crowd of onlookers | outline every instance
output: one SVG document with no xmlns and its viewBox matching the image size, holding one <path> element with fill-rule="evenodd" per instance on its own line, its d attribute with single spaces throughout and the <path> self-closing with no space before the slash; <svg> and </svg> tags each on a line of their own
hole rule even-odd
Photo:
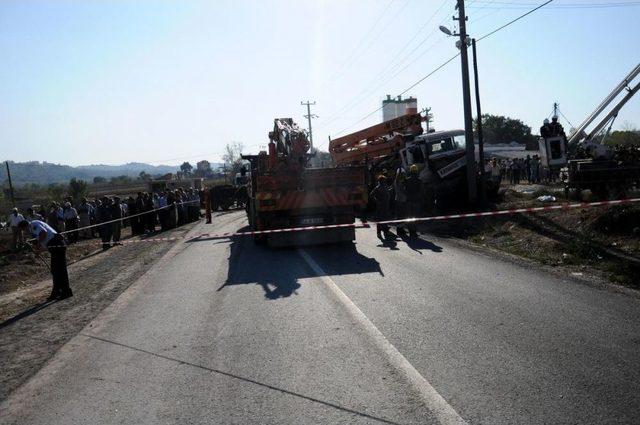
<svg viewBox="0 0 640 425">
<path fill-rule="evenodd" d="M 507 181 L 511 184 L 518 184 L 525 182 L 535 184 L 546 184 L 558 181 L 559 177 L 559 172 L 555 169 L 550 169 L 543 165 L 538 155 L 527 155 L 526 158 L 521 158 L 501 159 L 493 158 L 487 162 L 486 170 L 493 178 Z"/>
<path fill-rule="evenodd" d="M 76 204 L 69 196 L 61 202 L 52 202 L 47 209 L 44 205 L 29 207 L 23 215 L 15 207 L 9 215 L 7 222 L 12 231 L 12 249 L 19 247 L 24 241 L 24 236 L 18 227 L 19 222 L 23 220 L 31 221 L 36 220 L 44 221 L 58 233 L 63 233 L 69 243 L 74 243 L 81 239 L 101 238 L 103 250 L 120 244 L 122 228 L 130 226 L 132 235 L 142 235 L 155 232 L 159 229 L 164 231 L 199 219 L 201 205 L 203 201 L 203 192 L 195 189 L 186 189 L 181 188 L 154 193 L 140 192 L 134 197 L 105 196 L 90 200 L 84 197 Z"/>
</svg>

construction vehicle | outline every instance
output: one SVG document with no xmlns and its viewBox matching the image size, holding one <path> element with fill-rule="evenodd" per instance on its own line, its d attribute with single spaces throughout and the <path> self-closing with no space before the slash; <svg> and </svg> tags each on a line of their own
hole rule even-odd
<svg viewBox="0 0 640 425">
<path fill-rule="evenodd" d="M 374 184 L 376 175 L 385 173 L 395 173 L 399 168 L 408 173 L 410 167 L 415 164 L 418 168 L 420 178 L 427 189 L 428 198 L 424 201 L 442 207 L 456 200 L 466 198 L 466 142 L 464 130 L 438 131 L 424 133 L 421 124 L 426 119 L 419 113 L 409 113 L 342 137 L 330 140 L 329 149 L 335 163 L 340 167 L 358 165 L 365 165 L 369 171 L 368 178 L 369 187 Z M 497 193 L 497 188 L 490 187 L 488 193 Z M 464 192 L 465 196 L 455 196 Z M 428 208 L 435 205 L 427 205 Z"/>
<path fill-rule="evenodd" d="M 640 64 L 638 64 L 605 98 L 587 118 L 577 127 L 569 138 L 557 132 L 540 138 L 539 141 L 542 163 L 552 170 L 564 169 L 566 175 L 565 190 L 567 196 L 573 188 L 579 198 L 583 189 L 588 189 L 598 197 L 603 199 L 624 197 L 630 188 L 640 186 L 640 148 L 632 146 L 613 147 L 604 143 L 620 110 L 640 89 L 640 81 L 632 87 L 633 82 L 640 73 Z M 587 133 L 587 129 L 625 89 L 628 93 Z M 557 121 L 557 110 L 554 104 L 554 121 Z"/>
<path fill-rule="evenodd" d="M 365 181 L 365 168 L 361 166 L 345 168 L 312 168 L 308 166 L 310 144 L 306 134 L 291 118 L 274 119 L 274 128 L 269 134 L 268 152 L 263 151 L 256 155 L 243 155 L 242 158 L 250 162 L 250 182 L 248 186 L 248 200 L 246 208 L 250 226 L 254 230 L 267 230 L 341 224 L 354 224 L 357 210 L 367 205 L 367 195 Z M 344 242 L 352 242 L 355 238 L 355 227 L 338 227 L 319 230 L 308 230 L 263 234 L 255 236 L 256 242 L 266 242 L 271 246 L 284 246 Z"/>
<path fill-rule="evenodd" d="M 226 211 L 234 207 L 240 209 L 245 208 L 247 200 L 247 185 L 249 177 L 246 172 L 243 173 L 236 173 L 236 176 L 232 184 L 226 183 L 213 185 L 209 190 L 211 210 L 216 211 L 219 209 Z"/>
</svg>

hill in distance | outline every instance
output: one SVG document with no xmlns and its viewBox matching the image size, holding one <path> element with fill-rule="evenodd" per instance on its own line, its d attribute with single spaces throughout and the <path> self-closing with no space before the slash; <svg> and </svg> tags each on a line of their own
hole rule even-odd
<svg viewBox="0 0 640 425">
<path fill-rule="evenodd" d="M 179 170 L 179 166 L 159 165 L 154 165 L 143 163 L 129 163 L 121 165 L 107 165 L 99 164 L 78 166 L 74 167 L 66 165 L 35 161 L 23 162 L 17 162 L 9 161 L 9 165 L 13 184 L 16 186 L 33 183 L 43 185 L 54 183 L 67 183 L 70 179 L 74 178 L 90 182 L 95 177 L 99 177 L 110 178 L 124 175 L 132 177 L 137 177 L 142 171 L 153 176 L 169 173 L 173 173 Z M 0 184 L 4 185 L 7 181 L 6 169 L 3 163 Z"/>
</svg>

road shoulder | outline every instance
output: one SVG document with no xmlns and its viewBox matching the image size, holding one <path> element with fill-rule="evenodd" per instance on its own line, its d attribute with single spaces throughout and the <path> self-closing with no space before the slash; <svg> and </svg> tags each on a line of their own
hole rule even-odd
<svg viewBox="0 0 640 425">
<path fill-rule="evenodd" d="M 71 285 L 74 292 L 74 297 L 66 300 L 50 303 L 44 302 L 50 290 L 50 280 L 41 281 L 29 289 L 12 296 L 14 298 L 3 302 L 13 302 L 13 306 L 18 306 L 13 315 L 0 323 L 0 369 L 4 372 L 0 378 L 0 401 L 4 399 L 45 365 L 59 349 L 76 335 L 100 313 L 149 270 L 175 246 L 176 242 L 162 242 L 158 243 L 134 243 L 114 248 L 104 253 L 100 253 L 91 258 L 77 262 L 69 267 Z M 183 237 L 198 224 L 192 223 L 162 234 L 162 236 Z M 24 306 L 20 307 L 20 300 Z"/>
</svg>

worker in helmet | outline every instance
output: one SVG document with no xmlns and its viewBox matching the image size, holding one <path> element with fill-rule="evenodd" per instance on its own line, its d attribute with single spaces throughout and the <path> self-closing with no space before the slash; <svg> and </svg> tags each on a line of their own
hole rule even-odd
<svg viewBox="0 0 640 425">
<path fill-rule="evenodd" d="M 545 139 L 551 136 L 551 130 L 549 122 L 549 120 L 544 118 L 543 125 L 540 129 L 540 136 Z"/>
<path fill-rule="evenodd" d="M 421 216 L 422 192 L 422 183 L 419 178 L 417 165 L 413 163 L 410 167 L 408 176 L 405 180 L 406 208 L 408 218 L 416 218 Z M 410 237 L 414 238 L 417 237 L 416 223 L 411 223 L 407 226 L 408 228 Z"/>
<path fill-rule="evenodd" d="M 558 117 L 553 115 L 552 120 L 552 121 L 549 126 L 550 126 L 552 136 L 560 136 L 564 138 L 566 141 L 566 136 L 562 125 L 558 122 Z"/>
<path fill-rule="evenodd" d="M 391 194 L 386 181 L 386 177 L 382 174 L 377 177 L 377 184 L 371 192 L 369 197 L 375 201 L 376 209 L 376 218 L 378 222 L 388 220 L 390 219 L 390 208 Z M 389 227 L 387 224 L 378 224 L 376 226 L 377 236 L 384 242 L 390 238 Z"/>
<path fill-rule="evenodd" d="M 395 218 L 398 219 L 402 219 L 406 218 L 406 198 L 405 183 L 406 177 L 403 169 L 399 168 L 396 172 L 394 183 L 394 196 L 395 204 L 394 202 Z M 406 236 L 405 224 L 399 223 L 396 227 L 398 236 L 402 237 Z"/>
</svg>

